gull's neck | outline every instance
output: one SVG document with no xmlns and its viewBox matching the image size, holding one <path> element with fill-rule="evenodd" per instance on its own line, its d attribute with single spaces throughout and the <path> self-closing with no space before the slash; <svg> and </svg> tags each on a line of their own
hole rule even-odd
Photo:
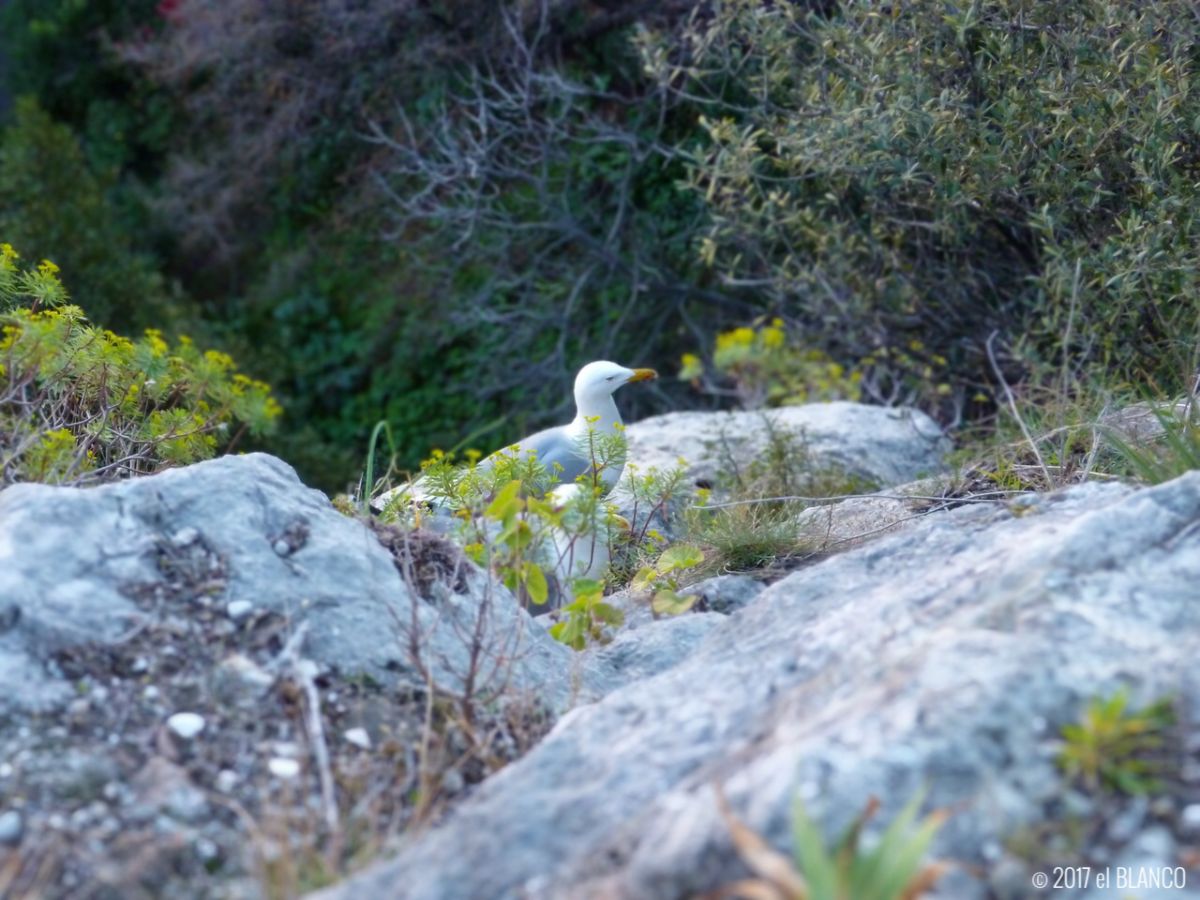
<svg viewBox="0 0 1200 900">
<path fill-rule="evenodd" d="M 599 433 L 615 433 L 623 422 L 611 393 L 599 397 L 585 394 L 576 396 L 577 413 L 570 426 L 572 432 L 581 434 L 587 432 L 589 428 Z"/>
</svg>

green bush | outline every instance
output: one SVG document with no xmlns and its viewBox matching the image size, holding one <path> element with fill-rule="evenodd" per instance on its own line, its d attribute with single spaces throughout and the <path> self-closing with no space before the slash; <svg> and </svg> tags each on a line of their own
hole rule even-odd
<svg viewBox="0 0 1200 900">
<path fill-rule="evenodd" d="M 90 324 L 79 307 L 70 304 L 56 265 L 46 260 L 34 269 L 22 268 L 11 244 L 0 244 L 0 487 L 20 481 L 78 484 L 110 480 L 203 460 L 236 441 L 241 432 L 268 433 L 281 410 L 266 385 L 238 373 L 229 355 L 213 350 L 202 352 L 186 337 L 173 349 L 155 329 L 136 342 Z"/>
<path fill-rule="evenodd" d="M 486 442 L 494 447 L 569 414 L 570 386 L 579 365 L 593 358 L 642 359 L 678 350 L 678 310 L 720 308 L 723 292 L 695 290 L 690 246 L 702 205 L 678 185 L 684 169 L 669 153 L 670 134 L 678 125 L 669 98 L 642 72 L 625 27 L 589 2 L 556 3 L 547 22 L 536 21 L 536 4 L 391 4 L 370 0 L 352 9 L 313 0 L 281 5 L 237 2 L 178 6 L 169 26 L 125 52 L 158 84 L 178 96 L 189 120 L 165 170 L 163 202 L 185 255 L 204 258 L 187 285 L 213 318 L 227 323 L 229 345 L 254 350 L 296 419 L 271 446 L 302 468 L 306 479 L 344 489 L 375 420 L 388 419 L 406 465 L 414 468 L 433 446 L 449 447 L 491 425 Z M 491 137 L 481 154 L 474 113 L 482 108 Z M 506 12 L 518 17 L 512 32 L 499 20 Z"/>
<path fill-rule="evenodd" d="M 70 275 L 71 292 L 86 298 L 89 318 L 110 328 L 139 329 L 153 325 L 173 330 L 184 318 L 182 301 L 172 295 L 150 256 L 136 251 L 109 196 L 115 183 L 111 174 L 97 174 L 89 164 L 71 129 L 52 120 L 31 98 L 18 101 L 13 123 L 0 133 L 0 233 L 35 258 L 56 256 Z"/>
<path fill-rule="evenodd" d="M 697 18 L 682 41 L 647 36 L 644 58 L 663 84 L 699 99 L 708 140 L 691 148 L 690 184 L 711 212 L 712 222 L 696 253 L 721 278 L 760 285 L 773 311 L 804 331 L 807 343 L 846 363 L 913 342 L 950 362 L 952 396 L 925 395 L 930 406 L 968 403 L 980 385 L 994 378 L 983 350 L 987 335 L 998 329 L 1031 363 L 1058 363 L 1064 354 L 1113 383 L 1152 376 L 1162 385 L 1177 385 L 1197 339 L 1200 286 L 1200 83 L 1197 73 L 1200 23 L 1189 0 L 1070 0 L 1060 3 L 996 0 L 954 5 L 935 0 L 907 0 L 884 6 L 866 3 L 778 3 L 732 0 Z"/>
<path fill-rule="evenodd" d="M 153 175 L 177 123 L 171 99 L 120 58 L 120 47 L 152 33 L 163 23 L 163 11 L 174 3 L 157 0 L 10 0 L 0 5 L 0 57 L 8 57 L 6 82 L 14 95 L 35 97 L 48 114 L 81 136 L 90 163 L 105 169 L 133 168 L 143 175 Z"/>
</svg>

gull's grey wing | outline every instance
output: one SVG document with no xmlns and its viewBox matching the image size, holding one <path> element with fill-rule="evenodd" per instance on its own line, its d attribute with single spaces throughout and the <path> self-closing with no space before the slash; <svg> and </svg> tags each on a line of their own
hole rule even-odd
<svg viewBox="0 0 1200 900">
<path fill-rule="evenodd" d="M 577 442 L 569 437 L 565 426 L 557 426 L 537 432 L 485 458 L 479 465 L 491 467 L 498 456 L 511 453 L 518 448 L 522 455 L 536 454 L 537 459 L 558 482 L 570 483 L 588 471 L 590 463 Z M 556 467 L 561 466 L 561 471 Z"/>
</svg>

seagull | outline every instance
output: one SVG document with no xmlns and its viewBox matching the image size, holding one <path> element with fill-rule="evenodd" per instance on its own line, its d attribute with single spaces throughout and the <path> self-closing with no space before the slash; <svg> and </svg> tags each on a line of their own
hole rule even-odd
<svg viewBox="0 0 1200 900">
<path fill-rule="evenodd" d="M 624 469 L 624 453 L 602 460 L 597 472 L 593 472 L 593 441 L 604 444 L 604 437 L 621 434 L 623 422 L 613 396 L 617 390 L 627 384 L 656 379 L 657 371 L 647 368 L 629 368 L 610 361 L 593 361 L 581 368 L 574 381 L 575 417 L 569 423 L 536 432 L 488 456 L 478 463 L 478 469 L 488 471 L 504 458 L 534 457 L 546 470 L 549 477 L 548 488 L 575 482 L 583 476 L 594 474 L 606 495 L 616 486 Z M 382 495 L 371 503 L 376 510 L 385 509 L 395 496 L 403 493 L 413 500 L 424 499 L 419 480 L 414 484 L 402 486 Z"/>
<path fill-rule="evenodd" d="M 631 369 L 609 361 L 596 361 L 587 364 L 578 372 L 574 384 L 575 416 L 570 423 L 539 431 L 487 457 L 479 463 L 480 468 L 489 469 L 504 457 L 534 457 L 550 474 L 550 486 L 573 483 L 592 472 L 593 464 L 592 438 L 619 435 L 623 429 L 623 422 L 613 396 L 618 389 L 627 384 L 656 379 L 656 370 L 645 368 Z M 606 495 L 619 481 L 624 465 L 624 453 L 619 458 L 603 461 L 597 475 Z"/>
</svg>

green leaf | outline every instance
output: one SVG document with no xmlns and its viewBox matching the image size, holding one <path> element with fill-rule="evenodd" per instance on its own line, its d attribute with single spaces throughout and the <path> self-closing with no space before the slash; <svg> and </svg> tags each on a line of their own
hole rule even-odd
<svg viewBox="0 0 1200 900">
<path fill-rule="evenodd" d="M 551 634 L 559 641 L 577 650 L 582 650 L 586 643 L 584 621 L 583 616 L 572 615 L 564 622 L 559 623 L 551 628 Z"/>
<path fill-rule="evenodd" d="M 694 567 L 704 561 L 703 551 L 696 547 L 684 544 L 676 544 L 664 551 L 654 566 L 660 574 L 665 574 L 678 570 Z"/>
<path fill-rule="evenodd" d="M 830 898 L 838 896 L 838 873 L 834 858 L 827 848 L 817 825 L 808 816 L 801 801 L 797 796 L 793 811 L 793 831 L 795 854 L 801 873 L 808 883 L 813 897 Z"/>
<path fill-rule="evenodd" d="M 598 620 L 613 626 L 620 626 L 624 621 L 624 614 L 618 609 L 607 603 L 601 602 L 596 602 L 592 608 L 592 614 Z"/>
<path fill-rule="evenodd" d="M 519 580 L 518 574 L 515 570 L 506 568 L 502 570 L 502 582 L 509 591 L 515 592 L 518 586 Z"/>
<path fill-rule="evenodd" d="M 652 589 L 658 577 L 658 573 L 652 568 L 647 566 L 642 568 L 636 573 L 631 581 L 630 585 L 633 590 L 639 591 L 643 591 Z"/>
<path fill-rule="evenodd" d="M 531 600 L 537 605 L 542 605 L 547 602 L 549 594 L 547 580 L 543 571 L 536 563 L 525 563 L 524 583 Z"/>
<path fill-rule="evenodd" d="M 533 543 L 534 535 L 529 523 L 523 519 L 513 519 L 498 535 L 497 540 L 509 547 L 518 550 L 527 548 Z"/>
<path fill-rule="evenodd" d="M 483 515 L 492 520 L 506 523 L 522 509 L 522 502 L 519 496 L 522 488 L 522 482 L 518 480 L 513 480 L 503 487 L 486 509 Z"/>
<path fill-rule="evenodd" d="M 571 581 L 573 592 L 576 596 L 595 593 L 602 592 L 604 586 L 602 581 L 586 578 L 576 578 Z"/>
<path fill-rule="evenodd" d="M 690 610 L 697 600 L 695 595 L 680 596 L 675 590 L 664 590 L 656 593 L 652 601 L 652 609 L 656 614 L 672 616 L 681 614 Z"/>
<path fill-rule="evenodd" d="M 541 499 L 532 497 L 527 500 L 527 508 L 529 512 L 544 519 L 550 524 L 556 527 L 561 527 L 562 524 L 563 514 L 560 510 L 556 510 L 553 505 Z"/>
</svg>

